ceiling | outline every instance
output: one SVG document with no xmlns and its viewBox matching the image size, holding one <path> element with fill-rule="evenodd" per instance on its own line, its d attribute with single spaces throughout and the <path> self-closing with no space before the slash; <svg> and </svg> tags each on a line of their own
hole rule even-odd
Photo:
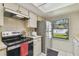
<svg viewBox="0 0 79 59">
<path fill-rule="evenodd" d="M 40 9 L 42 11 L 46 13 L 52 11 L 57 10 L 57 9 L 65 7 L 73 4 L 74 3 L 33 3 L 33 5 Z"/>
<path fill-rule="evenodd" d="M 49 18 L 55 16 L 64 14 L 74 12 L 79 11 L 79 4 L 77 3 L 23 3 L 19 4 L 21 5 L 27 9 L 33 12 L 38 15 L 42 16 L 46 18 Z"/>
</svg>

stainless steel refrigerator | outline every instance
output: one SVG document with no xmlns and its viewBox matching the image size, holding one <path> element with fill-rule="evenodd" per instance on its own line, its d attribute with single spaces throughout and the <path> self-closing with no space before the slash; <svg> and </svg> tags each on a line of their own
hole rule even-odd
<svg viewBox="0 0 79 59">
<path fill-rule="evenodd" d="M 46 53 L 48 48 L 52 48 L 52 23 L 49 21 L 43 20 L 45 21 L 38 21 L 37 24 L 37 34 L 41 36 L 42 36 L 42 41 L 41 39 L 42 44 L 42 48 L 41 46 L 42 49 L 42 52 L 45 53 Z"/>
</svg>

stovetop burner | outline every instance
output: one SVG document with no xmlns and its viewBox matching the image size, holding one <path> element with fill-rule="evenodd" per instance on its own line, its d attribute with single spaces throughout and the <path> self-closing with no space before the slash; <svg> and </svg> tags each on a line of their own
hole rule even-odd
<svg viewBox="0 0 79 59">
<path fill-rule="evenodd" d="M 23 42 L 27 42 L 33 40 L 32 38 L 26 37 L 26 39 L 14 40 L 10 40 L 2 41 L 8 46 L 10 46 L 22 43 Z"/>
<path fill-rule="evenodd" d="M 4 43 L 5 44 L 8 46 L 10 46 L 14 45 L 19 44 L 26 41 L 26 42 L 32 40 L 32 38 L 26 37 L 25 37 L 19 32 L 3 32 L 2 39 L 2 40 Z"/>
</svg>

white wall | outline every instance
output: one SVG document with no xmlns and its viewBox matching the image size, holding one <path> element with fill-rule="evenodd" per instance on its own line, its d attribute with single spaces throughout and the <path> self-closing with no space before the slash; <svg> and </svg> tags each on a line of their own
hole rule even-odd
<svg viewBox="0 0 79 59">
<path fill-rule="evenodd" d="M 70 54 L 73 54 L 75 52 L 73 51 L 73 43 L 72 43 L 72 39 L 74 39 L 73 37 L 75 37 L 75 36 L 79 37 L 79 12 L 75 12 L 76 13 L 66 14 L 66 15 L 60 15 L 60 16 L 56 16 L 56 17 L 54 17 L 51 19 L 51 22 L 53 20 L 61 19 L 61 18 L 68 17 L 69 18 L 69 40 L 57 39 L 54 38 L 52 39 L 52 48 L 59 51 L 62 51 L 66 53 L 70 53 Z M 76 51 L 76 55 L 79 55 L 79 52 L 78 51 Z M 78 50 L 79 48 L 77 47 L 77 49 L 76 50 Z M 76 47 L 75 47 L 76 48 Z"/>
</svg>

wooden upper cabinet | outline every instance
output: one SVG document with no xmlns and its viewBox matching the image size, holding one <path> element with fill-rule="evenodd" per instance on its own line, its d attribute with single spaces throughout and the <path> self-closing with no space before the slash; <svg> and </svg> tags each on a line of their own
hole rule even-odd
<svg viewBox="0 0 79 59">
<path fill-rule="evenodd" d="M 1 2 L 0 4 L 0 9 L 4 8 L 3 7 L 3 4 Z"/>
<path fill-rule="evenodd" d="M 20 6 L 19 8 L 19 12 L 23 14 L 28 16 L 28 10 Z"/>
<path fill-rule="evenodd" d="M 28 10 L 18 4 L 14 3 L 4 3 L 4 7 L 8 9 L 12 10 L 16 12 L 19 12 L 20 13 L 28 16 Z"/>
<path fill-rule="evenodd" d="M 14 11 L 18 11 L 19 5 L 15 3 L 4 3 L 4 7 L 8 9 L 10 9 Z"/>
<path fill-rule="evenodd" d="M 37 28 L 37 15 L 33 14 L 35 13 L 29 12 L 30 19 L 29 20 L 29 24 L 28 22 L 29 27 L 36 28 Z"/>
<path fill-rule="evenodd" d="M 0 26 L 3 26 L 4 24 L 4 9 L 2 4 L 0 4 Z"/>
</svg>

